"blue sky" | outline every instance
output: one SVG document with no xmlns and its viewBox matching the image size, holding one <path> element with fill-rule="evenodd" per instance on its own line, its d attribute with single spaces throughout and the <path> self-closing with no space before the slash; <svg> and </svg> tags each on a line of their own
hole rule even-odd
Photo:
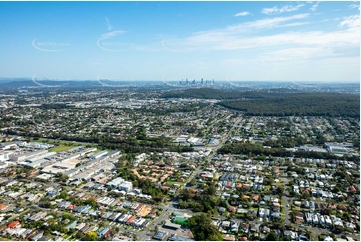
<svg viewBox="0 0 361 242">
<path fill-rule="evenodd" d="M 359 2 L 347 2 L 342 2 L 0 2 L 0 54 L 0 77 L 30 77 L 54 79 L 72 79 L 149 80 L 213 79 L 235 81 L 290 81 L 329 82 L 333 81 L 360 82 L 360 11 Z"/>
</svg>

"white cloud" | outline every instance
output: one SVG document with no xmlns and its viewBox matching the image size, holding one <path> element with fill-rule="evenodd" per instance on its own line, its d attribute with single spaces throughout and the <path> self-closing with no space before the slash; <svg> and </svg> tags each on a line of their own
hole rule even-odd
<svg viewBox="0 0 361 242">
<path fill-rule="evenodd" d="M 300 14 L 287 17 L 279 17 L 248 22 L 240 24 L 229 26 L 223 29 L 219 29 L 207 31 L 203 31 L 195 33 L 188 37 L 183 39 L 167 39 L 162 41 L 161 44 L 163 47 L 171 51 L 188 51 L 192 49 L 198 48 L 223 49 L 234 49 L 235 43 L 238 39 L 247 38 L 247 34 L 251 31 L 255 31 L 263 29 L 270 29 L 283 26 L 282 24 L 289 21 L 294 20 L 307 18 L 310 14 Z"/>
<path fill-rule="evenodd" d="M 120 30 L 116 30 L 111 32 L 106 33 L 101 36 L 101 39 L 107 39 L 117 36 L 121 34 L 126 33 L 126 31 Z"/>
<path fill-rule="evenodd" d="M 315 47 L 299 47 L 297 48 L 291 48 L 283 49 L 266 53 L 261 56 L 259 60 L 264 61 L 279 61 L 298 60 L 308 59 L 321 55 L 325 55 L 325 53 L 324 49 Z M 329 54 L 328 52 L 327 55 Z"/>
<path fill-rule="evenodd" d="M 261 29 L 278 27 L 281 23 L 290 21 L 292 20 L 308 18 L 309 14 L 298 14 L 293 16 L 285 17 L 279 17 L 254 21 L 252 22 L 248 22 L 241 24 L 228 27 L 228 30 L 232 31 L 237 30 L 246 30 Z"/>
<path fill-rule="evenodd" d="M 319 6 L 319 2 L 315 3 L 317 4 L 311 5 L 313 6 L 309 9 L 312 11 L 316 11 L 318 6 Z"/>
<path fill-rule="evenodd" d="M 261 12 L 268 15 L 271 14 L 280 14 L 280 13 L 296 11 L 305 5 L 306 4 L 299 4 L 294 6 L 292 5 L 287 5 L 280 7 L 280 8 L 276 6 L 271 8 L 263 8 Z"/>
<path fill-rule="evenodd" d="M 308 22 L 292 22 L 291 20 L 306 18 L 308 14 L 302 15 L 293 15 L 295 16 L 274 18 L 244 23 L 227 27 L 223 29 L 219 29 L 199 32 L 193 34 L 185 38 L 165 40 L 162 44 L 167 48 L 173 51 L 216 51 L 230 51 L 239 50 L 239 53 L 246 53 L 243 51 L 251 51 L 256 55 L 263 55 L 263 58 L 273 59 L 278 61 L 282 61 L 290 59 L 335 58 L 342 56 L 349 56 L 360 46 L 359 33 L 359 29 L 357 23 L 359 16 L 350 16 L 344 19 L 339 25 L 342 29 L 329 32 L 321 31 L 291 31 L 280 33 L 268 32 L 262 31 L 267 28 L 298 26 L 310 23 Z M 253 35 L 261 29 L 264 36 Z M 276 51 L 267 53 L 271 49 Z"/>
<path fill-rule="evenodd" d="M 292 27 L 306 25 L 310 23 L 311 22 L 293 22 L 295 23 L 291 23 L 282 25 L 282 27 Z"/>
<path fill-rule="evenodd" d="M 359 11 L 360 9 L 360 5 L 358 4 L 352 4 L 348 6 L 348 7 L 352 9 L 357 8 L 358 8 Z"/>
<path fill-rule="evenodd" d="M 339 27 L 343 28 L 344 27 L 355 28 L 359 28 L 360 26 L 360 16 L 358 15 L 351 15 L 353 16 L 349 16 L 344 18 L 345 20 L 340 23 L 339 26 Z"/>
<path fill-rule="evenodd" d="M 242 16 L 246 16 L 250 14 L 249 12 L 245 11 L 241 12 L 240 12 L 234 15 L 236 17 Z"/>
</svg>

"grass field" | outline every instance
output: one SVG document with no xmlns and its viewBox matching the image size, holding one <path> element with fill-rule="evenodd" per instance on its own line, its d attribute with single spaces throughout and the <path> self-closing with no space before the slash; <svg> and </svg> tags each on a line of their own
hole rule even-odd
<svg viewBox="0 0 361 242">
<path fill-rule="evenodd" d="M 258 208 L 250 207 L 250 209 L 257 212 L 258 210 Z"/>
<path fill-rule="evenodd" d="M 78 147 L 75 145 L 71 146 L 63 145 L 61 143 L 61 145 L 54 147 L 50 149 L 49 148 L 49 152 L 60 152 L 65 151 L 71 148 Z"/>
<path fill-rule="evenodd" d="M 185 185 L 186 183 L 187 182 L 182 182 L 172 181 L 168 181 L 165 183 L 170 185 L 173 184 Z"/>
<path fill-rule="evenodd" d="M 286 202 L 284 197 L 283 196 L 281 200 L 281 204 L 284 208 L 286 206 Z"/>
<path fill-rule="evenodd" d="M 269 190 L 271 189 L 271 186 L 269 185 L 264 185 L 264 187 L 262 188 Z"/>
</svg>

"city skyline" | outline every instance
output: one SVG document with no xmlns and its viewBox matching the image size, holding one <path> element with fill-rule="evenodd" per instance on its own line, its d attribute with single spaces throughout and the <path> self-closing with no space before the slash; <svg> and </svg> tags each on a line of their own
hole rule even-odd
<svg viewBox="0 0 361 242">
<path fill-rule="evenodd" d="M 3 57 L 1 61 L 1 78 L 33 77 L 54 79 L 87 80 L 105 79 L 114 80 L 158 80 L 205 79 L 248 81 L 259 81 L 360 82 L 360 15 L 359 2 L 348 2 L 0 2 L 1 21 L 6 24 L 0 27 L 3 37 L 0 41 L 0 51 Z"/>
</svg>

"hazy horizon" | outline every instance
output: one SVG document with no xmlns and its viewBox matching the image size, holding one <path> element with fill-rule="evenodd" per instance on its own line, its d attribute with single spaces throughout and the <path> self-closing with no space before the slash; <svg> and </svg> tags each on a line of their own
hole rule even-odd
<svg viewBox="0 0 361 242">
<path fill-rule="evenodd" d="M 294 82 L 296 81 L 288 80 L 230 80 L 222 79 L 218 80 L 216 79 L 213 81 L 220 82 L 268 82 L 273 83 L 282 82 L 286 83 L 287 82 Z M 123 79 L 125 80 L 117 79 L 100 79 L 100 82 L 101 81 L 118 82 L 126 82 L 133 81 L 138 82 L 136 81 L 143 82 L 164 82 L 165 80 L 157 79 L 159 80 L 153 79 L 155 80 L 149 79 Z M 358 81 L 340 81 L 336 80 L 328 81 L 322 81 L 312 80 L 308 81 L 304 80 L 305 81 L 297 81 L 295 82 L 302 83 L 316 83 L 314 84 L 321 83 L 328 83 L 349 84 L 360 84 L 360 82 Z M 81 82 L 90 81 L 95 81 L 95 82 L 99 81 L 98 79 L 52 79 L 40 78 L 36 78 L 35 80 L 40 82 L 45 81 L 55 81 L 53 82 L 60 81 L 77 81 Z M 10 81 L 32 81 L 32 77 L 14 77 L 12 78 L 0 77 L 0 82 Z M 168 82 L 173 82 L 186 81 L 186 77 L 182 79 L 172 80 L 166 80 Z M 200 79 L 187 79 L 190 81 L 196 80 L 198 82 L 202 80 Z M 212 80 L 214 79 L 209 79 Z"/>
</svg>

